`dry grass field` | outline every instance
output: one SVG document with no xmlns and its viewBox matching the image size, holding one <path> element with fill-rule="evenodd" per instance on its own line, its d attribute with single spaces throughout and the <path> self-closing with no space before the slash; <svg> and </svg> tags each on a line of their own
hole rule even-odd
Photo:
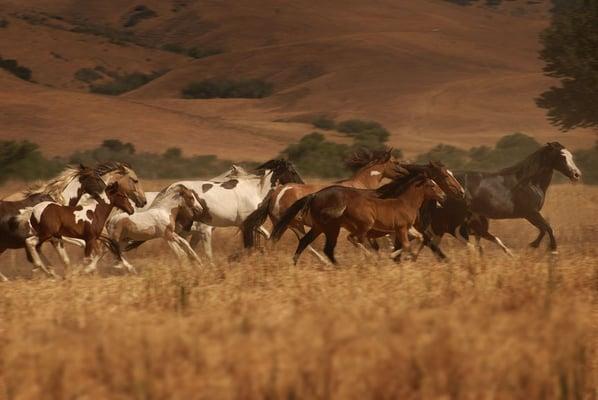
<svg viewBox="0 0 598 400">
<path fill-rule="evenodd" d="M 19 254 L 15 267 L 9 255 L 2 256 L 2 269 L 17 278 L 0 286 L 0 399 L 283 399 L 595 399 L 598 395 L 598 252 L 596 248 L 598 188 L 563 185 L 552 188 L 545 210 L 561 243 L 558 257 L 525 248 L 536 233 L 522 221 L 496 223 L 493 228 L 518 254 L 511 260 L 488 244 L 483 258 L 470 254 L 449 238 L 444 244 L 453 261 L 439 265 L 427 252 L 418 263 L 393 264 L 384 257 L 366 259 L 342 240 L 338 249 L 340 268 L 320 267 L 307 252 L 295 268 L 289 260 L 296 242 L 289 237 L 274 248 L 232 260 L 228 256 L 240 250 L 238 234 L 223 231 L 215 237 L 216 264 L 197 270 L 173 262 L 166 247 L 158 244 L 139 249 L 131 258 L 141 272 L 138 276 L 126 276 L 104 269 L 96 276 L 81 276 L 71 271 L 63 282 L 37 277 L 28 280 Z"/>
</svg>

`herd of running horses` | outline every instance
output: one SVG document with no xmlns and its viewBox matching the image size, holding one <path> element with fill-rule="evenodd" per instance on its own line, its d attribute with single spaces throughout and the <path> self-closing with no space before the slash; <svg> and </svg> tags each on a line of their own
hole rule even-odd
<svg viewBox="0 0 598 400">
<path fill-rule="evenodd" d="M 118 260 L 115 266 L 135 273 L 135 268 L 123 254 L 157 237 L 165 240 L 179 260 L 188 259 L 199 266 L 203 263 L 194 249 L 201 245 L 207 258 L 212 259 L 212 229 L 219 227 L 237 227 L 241 229 L 245 248 L 254 247 L 261 236 L 277 242 L 288 228 L 296 234 L 299 243 L 293 259 L 296 263 L 303 250 L 308 249 L 323 262 L 336 264 L 335 249 L 341 227 L 349 232 L 348 241 L 366 252 L 379 250 L 378 238 L 395 237 L 391 257 L 398 260 L 404 252 L 414 261 L 423 247 L 429 247 L 439 259 L 447 258 L 439 244 L 444 234 L 449 234 L 470 246 L 469 237 L 473 235 L 478 246 L 481 238 L 494 242 L 507 253 L 512 254 L 499 238 L 489 232 L 489 219 L 524 218 L 539 229 L 538 237 L 529 244 L 537 248 L 548 233 L 550 250 L 556 253 L 557 245 L 551 226 L 540 213 L 555 169 L 573 181 L 581 180 L 581 173 L 575 164 L 571 152 L 558 142 L 547 144 L 515 165 L 496 172 L 463 172 L 454 174 L 438 161 L 420 165 L 401 162 L 393 157 L 390 149 L 376 151 L 358 150 L 346 163 L 354 172 L 351 178 L 330 184 L 305 184 L 291 162 L 281 159 L 271 160 L 250 171 L 235 165 L 221 175 L 210 180 L 190 180 L 175 182 L 158 192 L 145 192 L 134 170 L 124 162 L 107 162 L 92 168 L 83 166 L 69 167 L 52 180 L 9 196 L 0 202 L 0 254 L 9 249 L 24 249 L 30 262 L 50 276 L 57 276 L 41 249 L 43 243 L 50 241 L 66 267 L 71 266 L 64 242 L 84 247 L 83 272 L 94 272 L 99 260 L 110 250 Z M 325 235 L 324 257 L 310 245 L 321 234 Z M 271 234 L 263 227 L 269 218 L 274 228 Z M 419 249 L 415 252 L 410 244 L 414 240 L 420 241 Z M 0 280 L 8 279 L 0 273 Z"/>
</svg>

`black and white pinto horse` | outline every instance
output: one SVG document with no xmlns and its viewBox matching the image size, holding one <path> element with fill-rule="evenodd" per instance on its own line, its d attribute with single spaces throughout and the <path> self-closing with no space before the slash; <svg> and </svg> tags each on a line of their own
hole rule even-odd
<svg viewBox="0 0 598 400">
<path fill-rule="evenodd" d="M 489 232 L 489 219 L 525 219 L 538 228 L 539 233 L 536 239 L 530 243 L 531 247 L 537 248 L 547 233 L 550 239 L 550 250 L 556 254 L 557 245 L 552 228 L 540 212 L 543 206 L 555 170 L 563 174 L 573 182 L 580 181 L 582 174 L 575 164 L 571 152 L 558 142 L 550 142 L 517 164 L 496 172 L 460 172 L 455 175 L 467 192 L 467 203 L 455 201 L 445 203 L 442 208 L 433 208 L 426 211 L 430 213 L 425 219 L 430 221 L 424 229 L 424 233 L 432 250 L 440 258 L 446 257 L 437 246 L 444 233 L 448 233 L 467 243 L 469 233 L 473 234 L 480 250 L 479 241 L 483 238 L 493 242 L 509 255 L 510 251 L 498 237 Z"/>
<path fill-rule="evenodd" d="M 272 159 L 250 171 L 245 171 L 236 167 L 232 167 L 237 171 L 230 171 L 212 180 L 195 180 L 179 181 L 172 184 L 167 188 L 182 185 L 196 192 L 202 201 L 204 219 L 202 223 L 181 220 L 177 218 L 178 233 L 185 237 L 191 236 L 191 246 L 201 244 L 208 258 L 212 259 L 211 238 L 213 228 L 228 227 L 236 227 L 241 228 L 247 217 L 257 209 L 273 189 L 278 185 L 290 183 L 304 183 L 292 163 L 283 159 Z M 125 250 L 129 250 L 138 247 L 142 242 L 132 242 Z M 268 232 L 262 227 L 261 232 L 268 237 Z"/>
</svg>

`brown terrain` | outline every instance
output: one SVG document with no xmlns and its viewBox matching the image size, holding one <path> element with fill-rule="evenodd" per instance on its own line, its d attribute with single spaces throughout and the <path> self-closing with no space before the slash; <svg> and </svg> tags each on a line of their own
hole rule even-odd
<svg viewBox="0 0 598 400">
<path fill-rule="evenodd" d="M 277 2 L 270 0 L 219 1 L 155 0 L 118 1 L 30 0 L 1 0 L 0 15 L 9 24 L 0 30 L 0 55 L 32 69 L 34 83 L 22 81 L 0 69 L 0 121 L 2 139 L 27 139 L 37 142 L 48 155 L 65 154 L 77 149 L 94 147 L 108 137 L 132 142 L 141 150 L 160 152 L 168 147 L 179 146 L 188 154 L 215 154 L 234 159 L 261 159 L 275 155 L 287 145 L 314 130 L 307 122 L 315 115 L 325 114 L 338 120 L 354 117 L 377 120 L 392 131 L 391 145 L 402 148 L 409 157 L 442 142 L 456 145 L 491 144 L 500 136 L 520 130 L 543 141 L 558 140 L 572 148 L 590 146 L 596 138 L 590 131 L 578 130 L 564 134 L 546 122 L 544 110 L 535 107 L 534 98 L 554 82 L 542 75 L 542 61 L 538 59 L 538 34 L 548 25 L 548 3 L 515 0 L 494 9 L 483 5 L 464 7 L 440 0 L 366 1 L 346 0 Z M 274 84 L 274 95 L 264 99 L 181 100 L 180 90 L 190 82 L 211 77 L 264 79 Z M 101 68 L 101 82 L 110 80 L 109 74 L 168 72 L 136 90 L 116 97 L 88 93 L 88 84 L 74 77 L 79 68 Z M 166 44 L 222 50 L 220 54 L 198 59 L 159 49 Z M 143 5 L 157 14 L 128 27 L 124 26 L 135 7 Z"/>
</svg>

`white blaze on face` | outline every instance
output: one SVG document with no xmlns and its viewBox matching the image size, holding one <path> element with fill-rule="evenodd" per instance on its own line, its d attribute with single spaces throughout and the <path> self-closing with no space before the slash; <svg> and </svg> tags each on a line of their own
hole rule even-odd
<svg viewBox="0 0 598 400">
<path fill-rule="evenodd" d="M 562 149 L 561 151 L 561 155 L 565 158 L 567 166 L 573 173 L 577 178 L 581 177 L 581 172 L 574 162 L 572 153 L 568 150 L 566 149 Z"/>
<path fill-rule="evenodd" d="M 458 181 L 454 175 L 451 170 L 447 169 L 446 168 L 447 173 L 454 179 L 458 182 Z M 461 187 L 461 193 L 463 193 L 464 195 L 465 191 L 464 188 Z"/>
<path fill-rule="evenodd" d="M 371 171 L 370 174 L 372 176 L 378 176 L 382 174 L 381 172 L 377 171 Z"/>
<path fill-rule="evenodd" d="M 84 194 L 81 198 L 77 205 L 83 208 L 80 210 L 75 210 L 74 214 L 75 218 L 75 223 L 79 223 L 80 221 L 87 222 L 92 222 L 88 215 L 88 211 L 95 212 L 98 202 L 94 199 L 88 194 Z"/>
<path fill-rule="evenodd" d="M 273 214 L 278 217 L 280 216 L 280 202 L 283 196 L 286 191 L 292 188 L 292 186 L 286 186 L 281 190 L 276 198 L 273 209 Z"/>
</svg>

